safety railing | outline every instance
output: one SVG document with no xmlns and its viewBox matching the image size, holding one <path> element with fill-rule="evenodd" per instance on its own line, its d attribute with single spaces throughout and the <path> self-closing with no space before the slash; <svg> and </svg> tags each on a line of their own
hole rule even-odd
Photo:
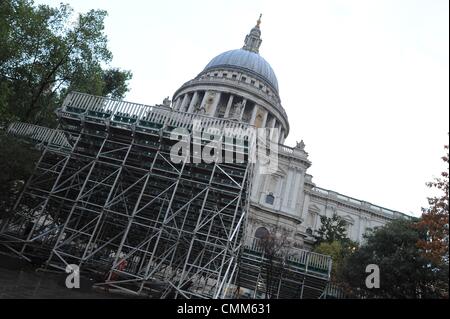
<svg viewBox="0 0 450 319">
<path fill-rule="evenodd" d="M 56 129 L 53 129 L 28 123 L 18 122 L 13 122 L 8 126 L 7 130 L 7 134 L 24 138 L 29 139 L 37 143 L 50 144 L 58 146 L 67 147 L 71 146 L 63 132 Z"/>
<path fill-rule="evenodd" d="M 221 132 L 226 136 L 252 140 L 254 133 L 254 128 L 248 124 L 227 119 L 222 119 L 196 114 L 177 111 L 158 106 L 152 106 L 107 98 L 108 97 L 95 96 L 78 92 L 71 92 L 65 99 L 61 108 L 62 114 L 67 114 L 73 117 L 77 117 L 99 121 L 103 121 L 107 120 L 114 125 L 129 126 L 133 125 L 147 130 L 149 123 L 180 128 L 208 129 L 208 132 L 213 133 Z"/>
<path fill-rule="evenodd" d="M 332 263 L 332 259 L 330 256 L 317 253 L 302 249 L 288 246 L 290 247 L 280 247 L 279 251 L 274 253 L 275 257 L 284 258 L 296 265 L 303 268 L 304 272 L 308 272 L 326 274 L 329 278 L 331 271 Z M 245 248 L 251 251 L 261 254 L 267 254 L 267 251 L 271 251 L 272 249 L 270 241 L 265 241 L 258 238 L 252 238 L 249 243 L 245 245 Z M 282 249 L 285 253 L 280 252 Z M 290 245 L 287 242 L 286 245 Z"/>
</svg>

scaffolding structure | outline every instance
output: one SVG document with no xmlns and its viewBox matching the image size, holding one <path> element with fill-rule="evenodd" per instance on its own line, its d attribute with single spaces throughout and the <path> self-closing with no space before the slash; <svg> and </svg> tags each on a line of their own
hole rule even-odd
<svg viewBox="0 0 450 319">
<path fill-rule="evenodd" d="M 57 130 L 25 123 L 11 123 L 7 133 L 27 139 L 41 147 L 43 152 L 34 172 L 14 208 L 15 214 L 9 218 L 0 220 L 0 246 L 29 260 L 37 259 L 51 267 L 64 270 L 68 264 L 75 264 L 82 270 L 97 274 L 100 278 L 98 286 L 113 287 L 135 294 L 144 294 L 153 298 L 209 298 L 242 297 L 241 287 L 246 289 L 248 298 L 326 298 L 332 263 L 331 257 L 289 246 L 288 253 L 268 254 L 259 240 L 246 237 L 245 233 L 253 168 L 250 159 L 254 150 L 254 132 L 245 124 L 233 121 L 174 111 L 164 107 L 142 105 L 74 92 L 69 94 L 58 112 L 60 125 Z M 194 134 L 205 131 L 221 134 L 220 143 L 225 150 L 231 150 L 242 161 L 205 163 L 200 156 L 211 141 L 208 135 Z M 171 157 L 171 148 L 182 138 L 192 151 L 178 156 L 178 162 Z M 177 139 L 173 139 L 173 129 L 177 129 Z"/>
<path fill-rule="evenodd" d="M 249 205 L 249 196 L 252 167 L 249 158 L 253 143 L 246 124 L 233 121 L 174 111 L 163 107 L 143 105 L 74 92 L 68 95 L 59 111 L 59 128 L 46 135 L 34 137 L 43 141 L 44 151 L 15 208 L 15 215 L 0 222 L 0 244 L 25 258 L 42 258 L 48 266 L 64 270 L 69 263 L 79 266 L 81 271 L 92 271 L 104 277 L 104 282 L 98 283 L 133 293 L 162 298 L 222 298 L 228 286 L 234 283 Z M 193 131 L 209 129 L 231 135 L 231 141 L 243 146 L 234 148 L 234 153 L 241 153 L 243 161 L 206 163 L 201 160 L 201 151 L 211 142 L 207 137 L 192 138 Z M 170 137 L 174 128 L 185 128 L 189 147 L 195 151 L 180 155 L 178 163 L 171 160 L 171 148 L 177 141 Z M 229 149 L 230 135 L 226 137 L 219 142 Z M 196 121 L 202 125 L 195 128 Z"/>
<path fill-rule="evenodd" d="M 70 148 L 71 146 L 67 140 L 65 134 L 59 130 L 53 129 L 47 127 L 39 126 L 34 124 L 19 122 L 13 122 L 8 126 L 7 131 L 8 135 L 19 137 L 28 140 L 36 145 L 36 147 L 42 149 L 49 143 L 53 144 L 54 147 L 60 146 L 62 148 Z"/>
<path fill-rule="evenodd" d="M 314 299 L 323 298 L 330 279 L 332 264 L 332 260 L 330 256 L 325 255 L 289 246 L 276 251 L 267 248 L 262 240 L 258 238 L 254 238 L 243 247 L 241 254 L 236 284 L 238 288 L 247 288 L 251 293 L 250 298 L 297 299 Z"/>
</svg>

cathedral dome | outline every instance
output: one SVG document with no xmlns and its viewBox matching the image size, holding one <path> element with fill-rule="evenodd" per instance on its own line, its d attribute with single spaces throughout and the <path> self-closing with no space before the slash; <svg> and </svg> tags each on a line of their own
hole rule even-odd
<svg viewBox="0 0 450 319">
<path fill-rule="evenodd" d="M 208 63 L 203 71 L 204 72 L 208 70 L 223 67 L 235 68 L 240 70 L 247 71 L 261 78 L 267 82 L 278 92 L 278 84 L 276 76 L 272 68 L 268 62 L 256 52 L 251 51 L 243 48 L 243 49 L 230 50 L 220 54 L 214 58 Z"/>
<path fill-rule="evenodd" d="M 245 37 L 243 48 L 224 52 L 213 58 L 195 78 L 183 84 L 173 95 L 173 109 L 183 112 L 201 114 L 218 118 L 232 119 L 246 123 L 258 128 L 268 127 L 278 130 L 277 136 L 272 134 L 278 143 L 282 143 L 289 132 L 289 124 L 287 115 L 281 103 L 277 78 L 271 66 L 259 53 L 259 49 L 262 42 L 260 26 L 261 20 L 261 14 L 256 24 Z"/>
</svg>

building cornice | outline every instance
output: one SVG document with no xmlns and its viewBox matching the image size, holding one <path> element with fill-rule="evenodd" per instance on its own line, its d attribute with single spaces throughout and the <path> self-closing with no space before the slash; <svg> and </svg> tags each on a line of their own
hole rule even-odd
<svg viewBox="0 0 450 319">
<path fill-rule="evenodd" d="M 391 220 L 399 218 L 404 218 L 409 219 L 413 218 L 413 217 L 403 213 L 385 208 L 381 206 L 375 205 L 368 202 L 359 200 L 336 192 L 324 189 L 319 187 L 313 186 L 305 189 L 305 193 L 310 195 L 311 197 L 319 199 L 327 203 L 331 203 L 339 205 L 356 210 L 356 211 L 365 213 L 373 217 L 377 217 L 381 218 L 385 220 Z"/>
<path fill-rule="evenodd" d="M 280 210 L 276 210 L 263 206 L 258 203 L 254 202 L 251 202 L 251 206 L 270 215 L 275 215 L 276 217 L 280 217 L 286 220 L 288 220 L 294 222 L 294 223 L 299 224 L 303 223 L 303 219 L 300 217 L 290 214 L 284 212 Z"/>
</svg>

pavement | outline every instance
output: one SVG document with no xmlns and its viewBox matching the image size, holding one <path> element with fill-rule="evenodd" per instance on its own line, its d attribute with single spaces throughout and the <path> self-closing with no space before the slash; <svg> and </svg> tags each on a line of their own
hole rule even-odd
<svg viewBox="0 0 450 319">
<path fill-rule="evenodd" d="M 131 298 L 126 296 L 99 291 L 92 288 L 93 280 L 89 278 L 80 278 L 80 288 L 67 288 L 65 284 L 66 274 L 64 273 L 41 271 L 33 265 L 22 259 L 11 256 L 0 254 L 0 299 L 14 299 L 18 298 L 23 299 L 92 299 Z"/>
</svg>

